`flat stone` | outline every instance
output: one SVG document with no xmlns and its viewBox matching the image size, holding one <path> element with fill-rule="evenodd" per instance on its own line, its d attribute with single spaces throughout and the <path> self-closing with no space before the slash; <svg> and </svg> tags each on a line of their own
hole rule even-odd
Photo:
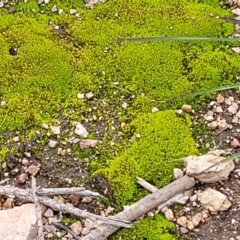
<svg viewBox="0 0 240 240">
<path fill-rule="evenodd" d="M 211 183 L 219 181 L 228 179 L 229 173 L 234 169 L 235 165 L 233 161 L 221 163 L 209 169 L 208 168 L 221 161 L 225 159 L 225 157 L 223 157 L 219 156 L 225 152 L 220 150 L 215 150 L 201 156 L 191 156 L 187 157 L 184 159 L 184 163 L 186 168 L 186 174 L 195 178 L 204 183 Z"/>
<path fill-rule="evenodd" d="M 13 240 L 34 239 L 37 235 L 38 228 L 36 222 L 37 222 L 35 209 L 34 204 L 25 204 L 19 207 L 14 207 L 13 209 L 5 210 L 0 211 L 0 219 L 4 220 L 0 222 L 0 238 L 6 240 L 15 239 Z"/>
</svg>

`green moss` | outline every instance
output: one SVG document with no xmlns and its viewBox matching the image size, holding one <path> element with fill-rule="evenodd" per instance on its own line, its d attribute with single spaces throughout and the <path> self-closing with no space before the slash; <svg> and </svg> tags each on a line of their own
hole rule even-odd
<svg viewBox="0 0 240 240">
<path fill-rule="evenodd" d="M 180 118 L 175 115 L 174 111 L 165 111 L 153 114 L 144 114 L 133 121 L 132 126 L 135 130 L 135 135 L 132 145 L 123 153 L 118 157 L 109 161 L 109 167 L 99 171 L 110 181 L 116 202 L 121 206 L 138 200 L 142 195 L 137 188 L 136 181 L 137 176 L 144 178 L 147 181 L 159 187 L 166 186 L 173 178 L 172 172 L 174 167 L 178 167 L 182 166 L 182 162 L 179 158 L 193 154 L 197 154 L 197 151 L 189 129 L 190 125 L 190 119 L 187 115 L 185 118 Z"/>
<path fill-rule="evenodd" d="M 5 161 L 6 159 L 5 158 L 7 154 L 8 153 L 12 151 L 8 148 L 4 146 L 3 145 L 0 149 L 0 163 Z"/>
<path fill-rule="evenodd" d="M 175 232 L 174 231 L 174 224 L 166 220 L 163 216 L 159 215 L 155 215 L 154 217 L 146 219 L 141 220 L 134 228 L 121 230 L 114 235 L 114 236 L 109 239 L 114 240 L 135 240 L 133 239 L 142 240 L 160 240 L 158 239 L 165 240 L 176 240 L 176 239 L 171 233 Z"/>
</svg>

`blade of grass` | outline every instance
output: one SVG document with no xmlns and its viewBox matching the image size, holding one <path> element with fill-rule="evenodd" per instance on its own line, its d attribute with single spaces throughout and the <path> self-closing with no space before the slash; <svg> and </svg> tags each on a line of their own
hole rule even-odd
<svg viewBox="0 0 240 240">
<path fill-rule="evenodd" d="M 172 98 L 165 101 L 165 102 L 177 100 L 183 98 L 195 96 L 200 95 L 207 93 L 215 92 L 231 89 L 235 88 L 240 87 L 240 83 L 236 83 L 238 84 L 226 85 L 227 86 L 222 86 L 215 88 L 203 90 L 195 93 L 191 93 L 186 95 L 181 95 L 177 97 Z"/>
<path fill-rule="evenodd" d="M 240 157 L 240 152 L 237 153 L 232 155 L 233 156 L 228 157 L 225 159 L 224 159 L 218 163 L 215 164 L 205 169 L 198 174 L 200 174 L 205 172 L 209 170 L 214 167 L 224 163 L 232 161 L 237 158 Z"/>
<path fill-rule="evenodd" d="M 232 42 L 236 42 L 240 41 L 240 38 L 229 38 L 205 37 L 167 37 L 156 36 L 152 37 L 145 37 L 127 38 L 121 38 L 114 40 L 117 42 L 130 42 L 147 41 L 221 41 Z"/>
</svg>

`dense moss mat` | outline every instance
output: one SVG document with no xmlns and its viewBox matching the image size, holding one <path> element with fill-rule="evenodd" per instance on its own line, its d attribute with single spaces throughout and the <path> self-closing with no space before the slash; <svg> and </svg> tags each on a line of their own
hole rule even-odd
<svg viewBox="0 0 240 240">
<path fill-rule="evenodd" d="M 17 12 L 11 15 L 4 10 L 0 9 L 0 52 L 1 56 L 0 67 L 0 101 L 6 101 L 6 105 L 0 108 L 0 123 L 1 131 L 10 130 L 26 130 L 30 131 L 44 122 L 50 123 L 60 115 L 66 115 L 75 120 L 81 120 L 88 116 L 88 112 L 92 102 L 77 99 L 76 94 L 91 91 L 97 100 L 109 103 L 120 113 L 119 118 L 128 123 L 126 128 L 130 128 L 134 136 L 132 144 L 115 158 L 110 156 L 105 168 L 102 161 L 94 162 L 94 167 L 108 179 L 114 192 L 115 201 L 119 207 L 136 201 L 146 193 L 135 184 L 137 175 L 160 187 L 172 181 L 172 168 L 182 165 L 178 158 L 197 153 L 190 131 L 190 121 L 188 117 L 178 118 L 172 110 L 187 101 L 182 99 L 165 104 L 158 101 L 174 97 L 191 92 L 233 83 L 239 74 L 239 56 L 232 53 L 229 47 L 225 43 L 209 42 L 184 42 L 118 43 L 113 40 L 120 37 L 167 36 L 227 37 L 233 30 L 233 25 L 220 21 L 216 16 L 229 14 L 218 7 L 218 1 L 200 0 L 174 0 L 170 2 L 166 0 L 112 0 L 97 6 L 92 10 L 86 10 L 82 1 L 74 0 L 63 1 L 57 0 L 50 1 L 46 6 L 38 6 L 35 0 L 30 0 L 25 4 L 21 1 L 15 4 Z M 132 229 L 119 232 L 116 236 L 123 239 L 174 239 L 168 234 L 173 228 L 160 215 L 142 221 Z M 50 11 L 54 4 L 66 12 L 61 15 Z M 69 8 L 77 8 L 81 20 L 69 14 Z M 18 47 L 18 56 L 11 56 L 8 52 L 10 47 Z M 149 113 L 153 105 L 163 111 L 155 114 Z M 195 107 L 202 99 L 200 98 L 188 99 Z M 106 139 L 110 139 L 105 145 L 110 145 L 112 134 L 108 130 Z M 121 106 L 123 100 L 128 102 L 128 108 L 123 110 Z M 61 39 L 53 26 L 59 24 Z M 2 148 L 2 156 L 6 155 L 6 149 Z M 119 82 L 118 89 L 113 83 Z M 97 156 L 103 155 L 107 148 Z"/>
<path fill-rule="evenodd" d="M 144 114 L 133 121 L 132 126 L 134 128 L 135 135 L 132 145 L 123 153 L 118 157 L 113 160 L 109 161 L 109 165 L 107 168 L 99 171 L 109 180 L 115 198 L 117 203 L 120 206 L 131 203 L 137 200 L 142 196 L 137 187 L 136 178 L 138 176 L 159 187 L 162 187 L 168 184 L 173 178 L 173 168 L 182 166 L 182 162 L 181 158 L 185 156 L 198 153 L 195 147 L 195 143 L 191 136 L 190 128 L 190 120 L 188 116 L 185 118 L 180 118 L 175 115 L 174 111 L 169 110 L 153 114 Z"/>
<path fill-rule="evenodd" d="M 116 234 L 112 237 L 109 239 L 114 240 L 131 240 L 135 239 L 140 240 L 170 240 L 177 240 L 174 236 L 169 233 L 174 232 L 174 224 L 166 220 L 163 216 L 159 215 L 155 215 L 154 217 L 146 219 L 141 220 L 134 228 L 121 230 Z"/>
<path fill-rule="evenodd" d="M 178 101 L 171 105 L 152 102 L 151 100 L 163 100 L 185 93 L 233 82 L 238 74 L 238 68 L 239 56 L 233 55 L 224 44 L 203 42 L 125 43 L 120 44 L 112 41 L 118 37 L 163 35 L 161 36 L 227 36 L 232 30 L 231 24 L 221 22 L 216 16 L 221 15 L 226 15 L 226 12 L 209 1 L 172 1 L 170 5 L 166 0 L 159 1 L 151 0 L 137 1 L 113 0 L 95 7 L 93 10 L 85 10 L 81 1 L 52 1 L 45 7 L 39 7 L 35 0 L 31 0 L 26 4 L 19 2 L 16 8 L 18 12 L 13 15 L 9 15 L 2 9 L 0 13 L 0 28 L 1 62 L 0 66 L 1 76 L 0 81 L 1 85 L 0 94 L 1 99 L 7 102 L 7 107 L 0 109 L 0 118 L 7 116 L 1 129 L 16 129 L 27 128 L 31 125 L 41 124 L 43 121 L 48 122 L 63 112 L 73 117 L 79 118 L 84 111 L 81 100 L 76 99 L 76 92 L 93 91 L 96 96 L 99 92 L 97 87 L 102 84 L 101 96 L 112 100 L 118 103 L 111 87 L 113 82 L 118 81 L 120 88 L 133 92 L 136 96 L 133 104 L 128 108 L 132 116 L 135 112 L 149 111 L 153 105 L 163 109 L 180 105 L 184 101 Z M 52 27 L 47 24 L 51 21 L 57 22 L 65 29 L 74 43 L 81 45 L 81 49 L 76 49 L 66 41 L 60 40 L 52 31 Z M 81 17 L 81 22 L 74 16 L 67 14 L 60 15 L 52 13 L 50 9 L 54 4 L 68 12 L 71 7 L 77 8 Z M 18 57 L 9 56 L 8 51 L 9 46 L 18 47 Z M 144 92 L 145 98 L 140 96 Z M 43 15 L 39 11 L 44 11 Z"/>
</svg>

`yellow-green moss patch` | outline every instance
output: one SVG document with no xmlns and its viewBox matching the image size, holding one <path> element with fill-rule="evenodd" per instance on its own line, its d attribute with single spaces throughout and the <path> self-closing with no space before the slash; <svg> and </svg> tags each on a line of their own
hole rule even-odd
<svg viewBox="0 0 240 240">
<path fill-rule="evenodd" d="M 155 215 L 154 217 L 146 219 L 141 220 L 134 228 L 121 230 L 112 237 L 109 239 L 114 240 L 135 240 L 133 239 L 142 240 L 176 240 L 176 238 L 170 233 L 174 233 L 174 224 L 166 220 L 163 216 L 159 215 Z"/>
<path fill-rule="evenodd" d="M 121 206 L 137 200 L 142 195 L 136 184 L 136 176 L 141 177 L 153 184 L 159 187 L 166 186 L 173 178 L 172 172 L 174 167 L 178 167 L 182 166 L 182 162 L 180 158 L 193 154 L 197 154 L 197 151 L 189 129 L 190 125 L 190 120 L 188 116 L 184 118 L 180 118 L 175 115 L 174 111 L 164 111 L 153 114 L 144 114 L 133 121 L 132 126 L 135 132 L 133 143 L 127 150 L 118 157 L 109 161 L 109 167 L 103 170 L 99 170 L 106 176 L 110 183 L 117 203 Z"/>
</svg>

